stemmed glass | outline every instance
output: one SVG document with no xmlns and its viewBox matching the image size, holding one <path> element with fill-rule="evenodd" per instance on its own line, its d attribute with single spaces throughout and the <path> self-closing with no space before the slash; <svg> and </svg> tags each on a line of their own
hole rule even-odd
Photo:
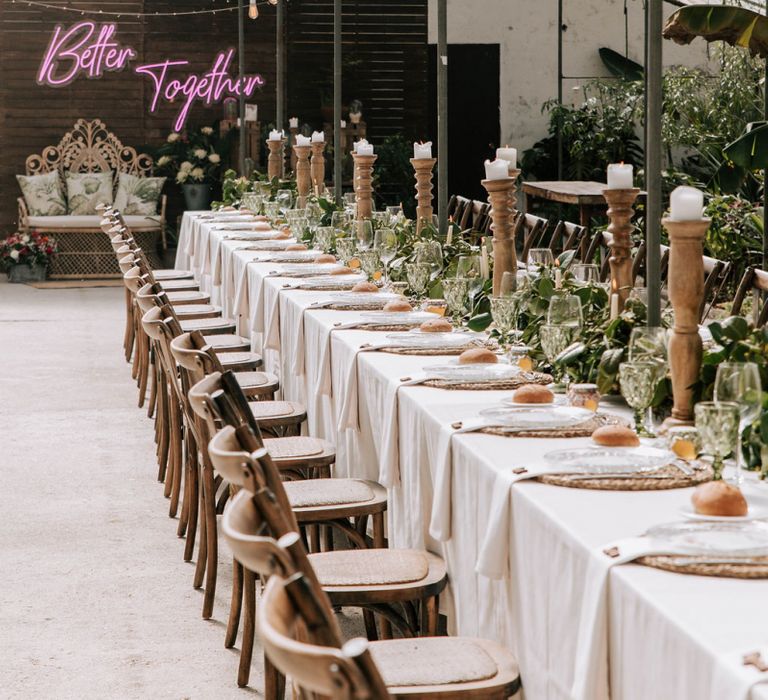
<svg viewBox="0 0 768 700">
<path fill-rule="evenodd" d="M 431 266 L 427 263 L 412 262 L 405 265 L 406 275 L 408 286 L 417 298 L 422 297 L 426 292 L 431 276 Z"/>
<path fill-rule="evenodd" d="M 559 293 L 554 295 L 550 300 L 546 324 L 542 325 L 539 330 L 542 349 L 553 368 L 553 372 L 556 380 L 555 391 L 564 391 L 567 375 L 564 369 L 556 364 L 555 360 L 564 350 L 576 340 L 583 324 L 583 314 L 580 300 L 577 296 Z"/>
<path fill-rule="evenodd" d="M 374 250 L 376 250 L 384 266 L 384 279 L 385 285 L 388 281 L 388 264 L 396 257 L 398 246 L 398 239 L 394 229 L 388 228 L 381 228 L 375 232 L 374 241 Z"/>
<path fill-rule="evenodd" d="M 350 219 L 347 213 L 342 211 L 334 211 L 331 216 L 331 226 L 335 229 L 341 231 L 346 231 L 350 221 Z"/>
<path fill-rule="evenodd" d="M 323 211 L 321 206 L 316 201 L 311 201 L 307 203 L 305 213 L 310 225 L 315 226 L 319 225 L 323 216 Z"/>
<path fill-rule="evenodd" d="M 667 375 L 668 365 L 667 353 L 668 333 L 664 327 L 652 327 L 640 326 L 633 329 L 631 333 L 628 350 L 628 357 L 630 361 L 655 363 L 657 367 L 657 374 L 653 384 L 654 394 L 657 384 Z M 653 410 L 649 403 L 643 425 L 645 433 L 649 435 L 654 435 Z"/>
<path fill-rule="evenodd" d="M 456 277 L 469 279 L 469 290 L 472 295 L 476 294 L 483 286 L 483 280 L 481 272 L 481 256 L 478 254 L 472 254 L 459 256 L 457 263 Z"/>
<path fill-rule="evenodd" d="M 356 232 L 358 243 L 358 248 L 362 251 L 366 251 L 370 249 L 374 241 L 374 234 L 372 222 L 369 220 L 361 220 L 357 222 Z"/>
<path fill-rule="evenodd" d="M 360 262 L 361 269 L 367 274 L 369 278 L 373 278 L 375 273 L 378 271 L 380 264 L 380 260 L 378 252 L 374 250 L 366 250 L 360 252 L 358 255 Z"/>
<path fill-rule="evenodd" d="M 645 415 L 652 403 L 654 397 L 659 375 L 659 365 L 656 361 L 640 360 L 630 360 L 619 365 L 619 379 L 621 392 L 630 407 L 634 409 L 634 417 L 637 434 L 646 437 L 656 437 L 653 433 L 647 430 L 645 426 Z"/>
<path fill-rule="evenodd" d="M 458 326 L 466 309 L 466 304 L 470 289 L 471 279 L 466 277 L 455 277 L 443 280 L 443 290 L 448 310 L 452 314 L 454 325 Z"/>
<path fill-rule="evenodd" d="M 293 201 L 293 194 L 291 190 L 287 189 L 282 189 L 277 191 L 276 197 L 276 201 L 280 210 L 286 211 L 291 208 Z"/>
<path fill-rule="evenodd" d="M 274 220 L 278 217 L 280 205 L 277 201 L 265 201 L 263 205 L 264 207 L 265 214 L 274 224 Z"/>
<path fill-rule="evenodd" d="M 317 246 L 325 252 L 330 252 L 333 247 L 335 232 L 332 226 L 321 226 L 316 229 L 314 241 L 315 245 Z"/>
<path fill-rule="evenodd" d="M 402 207 L 399 205 L 391 205 L 386 207 L 386 210 L 390 217 L 390 224 L 399 223 L 402 215 Z"/>
<path fill-rule="evenodd" d="M 439 242 L 434 240 L 426 240 L 414 244 L 414 261 L 418 263 L 425 263 L 430 265 L 432 272 L 438 272 L 442 269 L 443 263 L 443 255 L 441 246 Z"/>
<path fill-rule="evenodd" d="M 346 264 L 350 260 L 354 257 L 357 244 L 357 239 L 353 237 L 336 238 L 336 249 L 340 260 Z"/>
<path fill-rule="evenodd" d="M 721 478 L 724 459 L 733 449 L 733 445 L 739 439 L 740 407 L 736 402 L 700 402 L 694 406 L 695 424 L 701 439 L 703 452 L 710 455 L 714 458 L 713 465 L 714 476 L 716 480 Z"/>
<path fill-rule="evenodd" d="M 733 403 L 738 407 L 739 413 L 738 433 L 735 446 L 736 466 L 735 482 L 740 484 L 743 479 L 742 473 L 743 461 L 741 441 L 744 430 L 759 417 L 762 406 L 762 389 L 759 371 L 757 364 L 752 362 L 723 362 L 718 367 L 715 382 L 713 399 L 717 403 Z"/>
<path fill-rule="evenodd" d="M 356 192 L 346 192 L 343 196 L 343 200 L 346 205 L 352 207 L 356 205 Z"/>
<path fill-rule="evenodd" d="M 539 267 L 546 266 L 550 266 L 554 265 L 554 257 L 552 251 L 548 248 L 531 248 L 528 254 L 527 267 L 536 271 Z"/>
<path fill-rule="evenodd" d="M 594 264 L 577 263 L 571 267 L 571 271 L 576 281 L 582 284 L 589 285 L 598 285 L 600 282 L 600 270 L 598 265 Z"/>
</svg>

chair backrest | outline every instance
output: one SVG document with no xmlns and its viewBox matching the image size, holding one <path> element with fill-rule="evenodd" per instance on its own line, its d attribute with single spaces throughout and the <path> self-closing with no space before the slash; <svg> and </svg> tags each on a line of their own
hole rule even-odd
<svg viewBox="0 0 768 700">
<path fill-rule="evenodd" d="M 555 257 L 560 254 L 567 251 L 580 249 L 583 244 L 586 231 L 585 227 L 574 223 L 559 220 L 554 229 L 549 242 L 549 247 Z"/>
<path fill-rule="evenodd" d="M 547 219 L 530 214 L 520 214 L 515 223 L 515 238 L 520 254 L 521 261 L 527 261 L 531 248 L 538 247 L 545 234 L 549 223 Z"/>
<path fill-rule="evenodd" d="M 753 294 L 752 318 L 756 326 L 764 326 L 768 320 L 768 277 L 768 272 L 751 266 L 744 274 L 735 295 L 731 310 L 732 315 L 740 315 L 745 298 L 749 293 Z"/>
<path fill-rule="evenodd" d="M 461 219 L 458 223 L 461 230 L 478 230 L 478 226 L 484 214 L 489 210 L 489 203 L 476 200 L 470 200 L 465 206 Z"/>
<path fill-rule="evenodd" d="M 718 260 L 704 255 L 703 259 L 705 276 L 703 301 L 701 310 L 700 319 L 703 322 L 708 316 L 718 299 L 731 274 L 732 268 L 732 262 Z"/>
</svg>

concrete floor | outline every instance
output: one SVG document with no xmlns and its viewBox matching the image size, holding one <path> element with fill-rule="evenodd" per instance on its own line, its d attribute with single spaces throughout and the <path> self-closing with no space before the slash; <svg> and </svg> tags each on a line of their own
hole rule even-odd
<svg viewBox="0 0 768 700">
<path fill-rule="evenodd" d="M 201 619 L 202 593 L 192 588 L 193 564 L 182 561 L 183 541 L 176 537 L 176 521 L 169 519 L 161 485 L 157 482 L 152 423 L 136 405 L 137 392 L 122 354 L 123 290 L 118 288 L 40 290 L 6 283 L 3 275 L 0 282 L 0 476 L 4 501 L 0 510 L 0 698 L 260 698 L 262 685 L 260 648 L 255 650 L 250 689 L 238 689 L 235 682 L 240 647 L 227 651 L 223 645 L 231 582 L 230 559 L 223 545 L 220 550 L 220 569 L 214 618 L 208 622 Z"/>
</svg>

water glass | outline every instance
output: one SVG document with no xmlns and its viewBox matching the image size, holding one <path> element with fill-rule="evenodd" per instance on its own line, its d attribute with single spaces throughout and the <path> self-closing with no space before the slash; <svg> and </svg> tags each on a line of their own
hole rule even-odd
<svg viewBox="0 0 768 700">
<path fill-rule="evenodd" d="M 368 250 L 373 246 L 374 236 L 373 226 L 371 220 L 361 220 L 357 222 L 356 229 L 356 234 L 358 242 L 358 248 L 362 251 Z"/>
<path fill-rule="evenodd" d="M 471 279 L 466 277 L 455 277 L 443 280 L 443 291 L 449 313 L 453 316 L 454 322 L 457 326 L 466 310 L 466 306 L 471 284 Z"/>
<path fill-rule="evenodd" d="M 389 225 L 389 214 L 385 211 L 383 212 L 373 212 L 372 217 L 374 224 L 378 227 L 385 227 Z"/>
<path fill-rule="evenodd" d="M 346 192 L 343 196 L 343 200 L 345 204 L 350 207 L 356 206 L 356 192 Z"/>
<path fill-rule="evenodd" d="M 331 225 L 334 229 L 342 231 L 346 231 L 349 224 L 351 220 L 349 216 L 346 212 L 342 211 L 334 211 L 331 216 Z"/>
<path fill-rule="evenodd" d="M 374 241 L 374 247 L 384 265 L 385 284 L 388 279 L 388 264 L 396 257 L 398 249 L 398 238 L 394 230 L 390 228 L 380 228 L 375 232 Z"/>
<path fill-rule="evenodd" d="M 355 252 L 357 247 L 357 239 L 353 237 L 344 237 L 340 238 L 336 238 L 336 250 L 340 260 L 346 263 L 355 256 Z"/>
<path fill-rule="evenodd" d="M 280 204 L 275 201 L 266 201 L 263 205 L 265 214 L 269 219 L 273 221 L 278 217 L 279 213 Z"/>
<path fill-rule="evenodd" d="M 629 294 L 628 299 L 641 302 L 646 308 L 648 305 L 648 291 L 646 287 L 633 287 Z"/>
<path fill-rule="evenodd" d="M 571 271 L 576 281 L 581 284 L 588 285 L 596 285 L 600 284 L 600 269 L 598 265 L 594 264 L 577 263 L 571 267 Z"/>
<path fill-rule="evenodd" d="M 556 381 L 556 388 L 562 392 L 564 390 L 563 381 L 565 374 L 564 370 L 560 366 L 555 363 L 556 358 L 570 345 L 573 343 L 578 334 L 579 328 L 575 326 L 566 324 L 545 324 L 540 326 L 539 333 L 542 349 L 549 362 L 553 369 L 553 373 Z"/>
<path fill-rule="evenodd" d="M 435 240 L 426 240 L 414 244 L 414 262 L 429 264 L 433 272 L 438 272 L 442 269 L 443 263 L 443 254 L 441 246 L 439 242 Z"/>
<path fill-rule="evenodd" d="M 734 402 L 710 402 L 700 402 L 694 406 L 695 422 L 696 428 L 700 436 L 703 452 L 713 457 L 713 468 L 715 475 L 715 479 L 721 479 L 724 459 L 732 452 L 739 433 L 740 412 L 738 404 Z"/>
<path fill-rule="evenodd" d="M 405 265 L 406 276 L 409 288 L 418 298 L 424 295 L 427 289 L 431 275 L 431 266 L 426 263 L 411 262 Z"/>
<path fill-rule="evenodd" d="M 580 299 L 577 296 L 563 293 L 556 293 L 550 299 L 547 317 L 547 324 L 552 325 L 568 325 L 579 329 L 583 324 L 583 313 Z"/>
<path fill-rule="evenodd" d="M 536 269 L 543 266 L 554 266 L 554 257 L 552 251 L 548 248 L 531 248 L 528 254 L 527 267 Z"/>
<path fill-rule="evenodd" d="M 647 410 L 652 404 L 658 382 L 661 377 L 658 362 L 637 360 L 624 362 L 619 365 L 619 379 L 621 392 L 630 407 L 634 409 L 635 428 L 639 436 L 655 437 L 651 426 L 646 426 L 646 416 Z"/>
<path fill-rule="evenodd" d="M 311 201 L 307 203 L 305 213 L 310 225 L 315 226 L 319 225 L 323 216 L 323 208 L 315 201 Z"/>
<path fill-rule="evenodd" d="M 292 207 L 293 203 L 293 192 L 289 189 L 281 189 L 277 191 L 276 197 L 276 201 L 278 204 L 280 210 L 286 211 Z"/>
<path fill-rule="evenodd" d="M 378 271 L 380 267 L 380 260 L 378 252 L 375 250 L 364 250 L 359 253 L 358 257 L 360 261 L 361 268 L 369 277 L 373 277 L 374 273 Z"/>
<path fill-rule="evenodd" d="M 520 299 L 515 296 L 490 296 L 491 314 L 497 329 L 501 335 L 502 343 L 505 343 L 509 340 L 515 340 L 519 339 L 520 334 L 517 330 L 518 315 L 520 303 Z"/>
<path fill-rule="evenodd" d="M 329 252 L 332 250 L 335 238 L 335 232 L 333 227 L 327 226 L 321 226 L 316 229 L 314 241 L 315 246 L 323 250 L 323 252 Z"/>
<path fill-rule="evenodd" d="M 254 192 L 247 192 L 242 195 L 241 206 L 246 208 L 256 213 L 260 213 L 263 197 L 260 193 Z"/>
<path fill-rule="evenodd" d="M 756 363 L 750 362 L 722 362 L 718 367 L 715 382 L 713 399 L 717 403 L 726 402 L 736 404 L 739 410 L 739 421 L 737 441 L 735 449 L 736 463 L 736 483 L 741 483 L 742 479 L 743 456 L 741 446 L 741 440 L 744 430 L 759 417 L 762 409 L 762 389 L 759 369 Z"/>
</svg>

